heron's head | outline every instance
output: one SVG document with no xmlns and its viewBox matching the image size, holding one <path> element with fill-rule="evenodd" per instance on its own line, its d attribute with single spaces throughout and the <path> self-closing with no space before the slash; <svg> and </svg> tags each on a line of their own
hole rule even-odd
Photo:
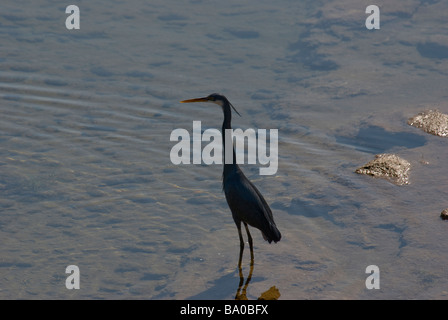
<svg viewBox="0 0 448 320">
<path fill-rule="evenodd" d="M 230 106 L 239 116 L 241 116 L 239 113 L 233 106 L 225 96 L 217 93 L 213 93 L 205 97 L 201 98 L 190 99 L 181 101 L 181 103 L 205 102 L 209 102 L 214 103 L 222 107 L 223 109 Z"/>
</svg>

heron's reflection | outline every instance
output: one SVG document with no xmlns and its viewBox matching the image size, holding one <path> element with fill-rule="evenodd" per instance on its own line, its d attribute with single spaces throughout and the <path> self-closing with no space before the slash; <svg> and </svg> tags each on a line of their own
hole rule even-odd
<svg viewBox="0 0 448 320">
<path fill-rule="evenodd" d="M 240 259 L 238 264 L 239 274 L 240 279 L 238 287 L 235 298 L 235 300 L 248 300 L 246 294 L 247 288 L 251 280 L 253 272 L 254 266 L 254 261 L 253 257 L 251 258 L 249 274 L 247 277 L 245 284 L 244 281 L 244 276 L 242 270 L 241 260 L 241 256 L 240 254 Z M 243 286 L 244 283 L 244 288 Z"/>
<path fill-rule="evenodd" d="M 250 246 L 251 256 L 249 273 L 244 283 L 244 276 L 242 270 L 242 265 L 243 247 L 240 247 L 240 252 L 238 266 L 239 275 L 240 279 L 239 283 L 235 297 L 235 300 L 248 300 L 246 293 L 249 284 L 252 278 L 254 267 L 254 260 L 253 247 L 251 241 L 249 242 Z M 280 293 L 278 289 L 274 286 L 273 286 L 261 294 L 258 300 L 276 300 L 280 297 Z"/>
</svg>

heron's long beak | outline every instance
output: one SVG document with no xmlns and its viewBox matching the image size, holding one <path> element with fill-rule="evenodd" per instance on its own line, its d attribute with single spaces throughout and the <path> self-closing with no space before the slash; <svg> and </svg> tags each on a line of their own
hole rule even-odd
<svg viewBox="0 0 448 320">
<path fill-rule="evenodd" d="M 199 98 L 191 99 L 180 101 L 182 103 L 186 103 L 201 102 L 207 102 L 210 100 L 206 97 L 202 98 Z"/>
</svg>

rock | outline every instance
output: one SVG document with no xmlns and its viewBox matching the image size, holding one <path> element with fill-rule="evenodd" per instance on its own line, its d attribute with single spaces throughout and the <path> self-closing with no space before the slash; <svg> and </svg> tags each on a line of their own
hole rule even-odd
<svg viewBox="0 0 448 320">
<path fill-rule="evenodd" d="M 369 162 L 355 171 L 356 173 L 361 174 L 372 175 L 370 176 L 385 178 L 398 185 L 409 184 L 409 180 L 408 173 L 410 169 L 410 163 L 407 161 L 393 154 L 379 154 L 375 156 L 375 159 Z"/>
<path fill-rule="evenodd" d="M 441 113 L 438 111 L 428 110 L 430 111 L 425 111 L 420 113 L 412 118 L 408 119 L 408 124 L 415 127 L 419 128 L 428 133 L 439 136 L 444 137 L 448 137 L 448 115 Z"/>
<path fill-rule="evenodd" d="M 444 210 L 443 210 L 440 215 L 440 217 L 444 220 L 448 220 L 448 208 Z"/>
</svg>

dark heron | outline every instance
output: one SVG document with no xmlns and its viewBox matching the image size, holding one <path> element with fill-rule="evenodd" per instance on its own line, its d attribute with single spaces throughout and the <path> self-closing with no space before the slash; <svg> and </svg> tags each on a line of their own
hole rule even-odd
<svg viewBox="0 0 448 320">
<path fill-rule="evenodd" d="M 271 210 L 269 206 L 260 192 L 248 179 L 241 170 L 236 161 L 235 153 L 232 142 L 232 149 L 233 163 L 224 163 L 223 176 L 223 188 L 227 202 L 238 230 L 240 242 L 240 252 L 239 263 L 240 267 L 244 248 L 244 243 L 241 228 L 241 223 L 243 223 L 247 233 L 251 254 L 251 265 L 253 265 L 253 241 L 248 226 L 249 225 L 260 230 L 264 239 L 270 243 L 280 241 L 281 235 L 275 224 Z M 209 102 L 217 104 L 222 107 L 224 114 L 224 121 L 222 127 L 222 138 L 224 153 L 225 155 L 226 140 L 225 129 L 231 129 L 231 107 L 239 115 L 238 111 L 232 105 L 225 96 L 215 93 L 205 97 L 181 101 L 182 103 L 203 102 Z"/>
</svg>

